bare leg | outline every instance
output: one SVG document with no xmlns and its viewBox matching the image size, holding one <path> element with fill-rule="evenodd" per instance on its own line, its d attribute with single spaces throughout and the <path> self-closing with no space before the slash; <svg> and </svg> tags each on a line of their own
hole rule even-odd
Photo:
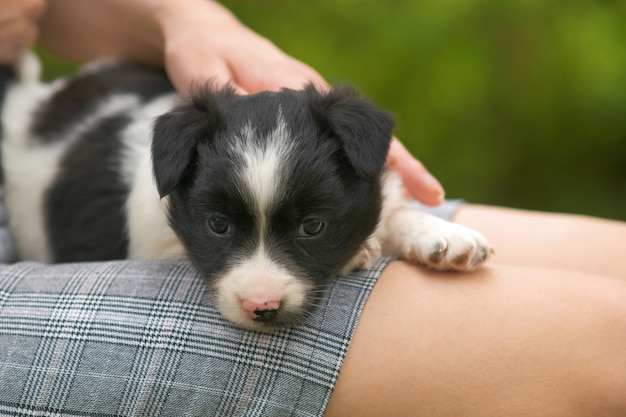
<svg viewBox="0 0 626 417">
<path fill-rule="evenodd" d="M 352 341 L 325 416 L 451 416 L 455 417 L 524 416 L 626 416 L 626 285 L 619 279 L 560 270 L 551 270 L 493 265 L 471 273 L 432 273 L 402 262 L 394 262 L 383 272 L 366 305 Z"/>
<path fill-rule="evenodd" d="M 583 216 L 545 213 L 485 206 L 468 205 L 462 207 L 455 217 L 454 221 L 482 232 L 492 244 L 496 254 L 490 262 L 513 265 L 560 268 L 611 276 L 626 279 L 626 223 Z"/>
</svg>

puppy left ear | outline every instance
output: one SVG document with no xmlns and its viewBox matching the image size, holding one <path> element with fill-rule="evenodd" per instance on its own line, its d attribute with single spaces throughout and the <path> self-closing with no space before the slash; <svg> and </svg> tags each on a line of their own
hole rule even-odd
<svg viewBox="0 0 626 417">
<path fill-rule="evenodd" d="M 369 182 L 377 182 L 385 165 L 394 127 L 394 121 L 390 114 L 379 109 L 353 89 L 349 87 L 336 87 L 325 93 L 321 93 L 311 84 L 305 88 L 314 118 L 320 127 L 333 137 L 340 141 L 343 149 L 351 165 L 358 176 Z"/>
<path fill-rule="evenodd" d="M 197 148 L 200 141 L 210 141 L 218 130 L 222 120 L 218 110 L 216 95 L 222 95 L 226 96 L 233 93 L 229 90 L 213 93 L 208 86 L 194 93 L 189 101 L 180 105 L 171 111 L 157 118 L 153 131 L 153 138 L 151 147 L 153 170 L 158 191 L 161 198 L 171 193 L 181 181 L 196 160 Z"/>
</svg>

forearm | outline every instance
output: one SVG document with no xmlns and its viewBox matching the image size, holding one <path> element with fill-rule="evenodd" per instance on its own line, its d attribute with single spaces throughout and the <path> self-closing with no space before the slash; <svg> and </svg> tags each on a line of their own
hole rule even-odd
<svg viewBox="0 0 626 417">
<path fill-rule="evenodd" d="M 128 59 L 150 65 L 163 66 L 166 33 L 177 30 L 182 26 L 201 20 L 206 27 L 208 21 L 215 27 L 229 25 L 237 21 L 227 10 L 217 3 L 205 0 L 183 0 L 179 1 L 165 0 L 48 0 L 46 12 L 40 21 L 40 45 L 59 56 L 75 62 L 84 62 L 100 57 L 106 56 Z"/>
<path fill-rule="evenodd" d="M 192 85 L 212 80 L 215 85 L 229 84 L 242 94 L 285 88 L 298 89 L 311 82 L 321 89 L 327 88 L 327 83 L 314 69 L 284 53 L 268 40 L 244 26 L 226 8 L 211 0 L 48 0 L 47 11 L 40 24 L 41 44 L 55 54 L 75 62 L 83 62 L 102 57 L 115 57 L 164 68 L 173 84 L 182 93 L 187 93 Z M 389 166 L 401 173 L 408 191 L 425 204 L 434 205 L 442 201 L 444 193 L 440 183 L 394 138 L 390 151 Z"/>
</svg>

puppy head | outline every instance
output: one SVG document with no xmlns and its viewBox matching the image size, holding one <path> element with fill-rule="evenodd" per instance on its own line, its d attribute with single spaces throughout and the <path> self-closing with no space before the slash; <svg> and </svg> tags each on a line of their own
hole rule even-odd
<svg viewBox="0 0 626 417">
<path fill-rule="evenodd" d="M 300 91 L 286 90 L 239 96 L 228 89 L 214 91 L 204 87 L 187 102 L 159 118 L 155 124 L 152 151 L 154 173 L 160 197 L 168 196 L 170 223 L 188 252 L 189 257 L 208 279 L 217 308 L 228 320 L 248 328 L 267 330 L 301 322 L 316 305 L 329 279 L 339 272 L 357 252 L 361 245 L 375 229 L 381 211 L 380 176 L 384 166 L 393 128 L 392 118 L 347 87 L 322 93 L 309 86 Z"/>
</svg>

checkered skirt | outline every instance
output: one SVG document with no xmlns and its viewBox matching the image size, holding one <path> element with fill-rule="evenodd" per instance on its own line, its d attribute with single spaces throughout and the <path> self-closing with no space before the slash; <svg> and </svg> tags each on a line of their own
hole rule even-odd
<svg viewBox="0 0 626 417">
<path fill-rule="evenodd" d="M 390 259 L 382 259 L 371 271 L 360 271 L 334 281 L 318 308 L 305 325 L 268 334 L 248 331 L 233 326 L 222 318 L 213 307 L 202 278 L 188 262 L 144 262 L 126 261 L 52 265 L 24 262 L 0 265 L 0 416 L 173 416 L 321 416 L 326 408 L 359 316 L 376 279 Z M 11 238 L 4 225 L 5 215 L 0 190 L 0 262 L 11 262 L 15 256 Z M 461 202 L 447 202 L 434 213 L 444 217 L 450 217 Z"/>
<path fill-rule="evenodd" d="M 24 262 L 0 267 L 0 416 L 321 416 L 331 394 L 352 334 L 368 294 L 387 260 L 382 260 L 372 271 L 356 273 L 337 280 L 306 325 L 269 334 L 246 331 L 230 325 L 213 309 L 202 278 L 188 262 L 135 262 L 129 261 L 48 266 Z"/>
</svg>

